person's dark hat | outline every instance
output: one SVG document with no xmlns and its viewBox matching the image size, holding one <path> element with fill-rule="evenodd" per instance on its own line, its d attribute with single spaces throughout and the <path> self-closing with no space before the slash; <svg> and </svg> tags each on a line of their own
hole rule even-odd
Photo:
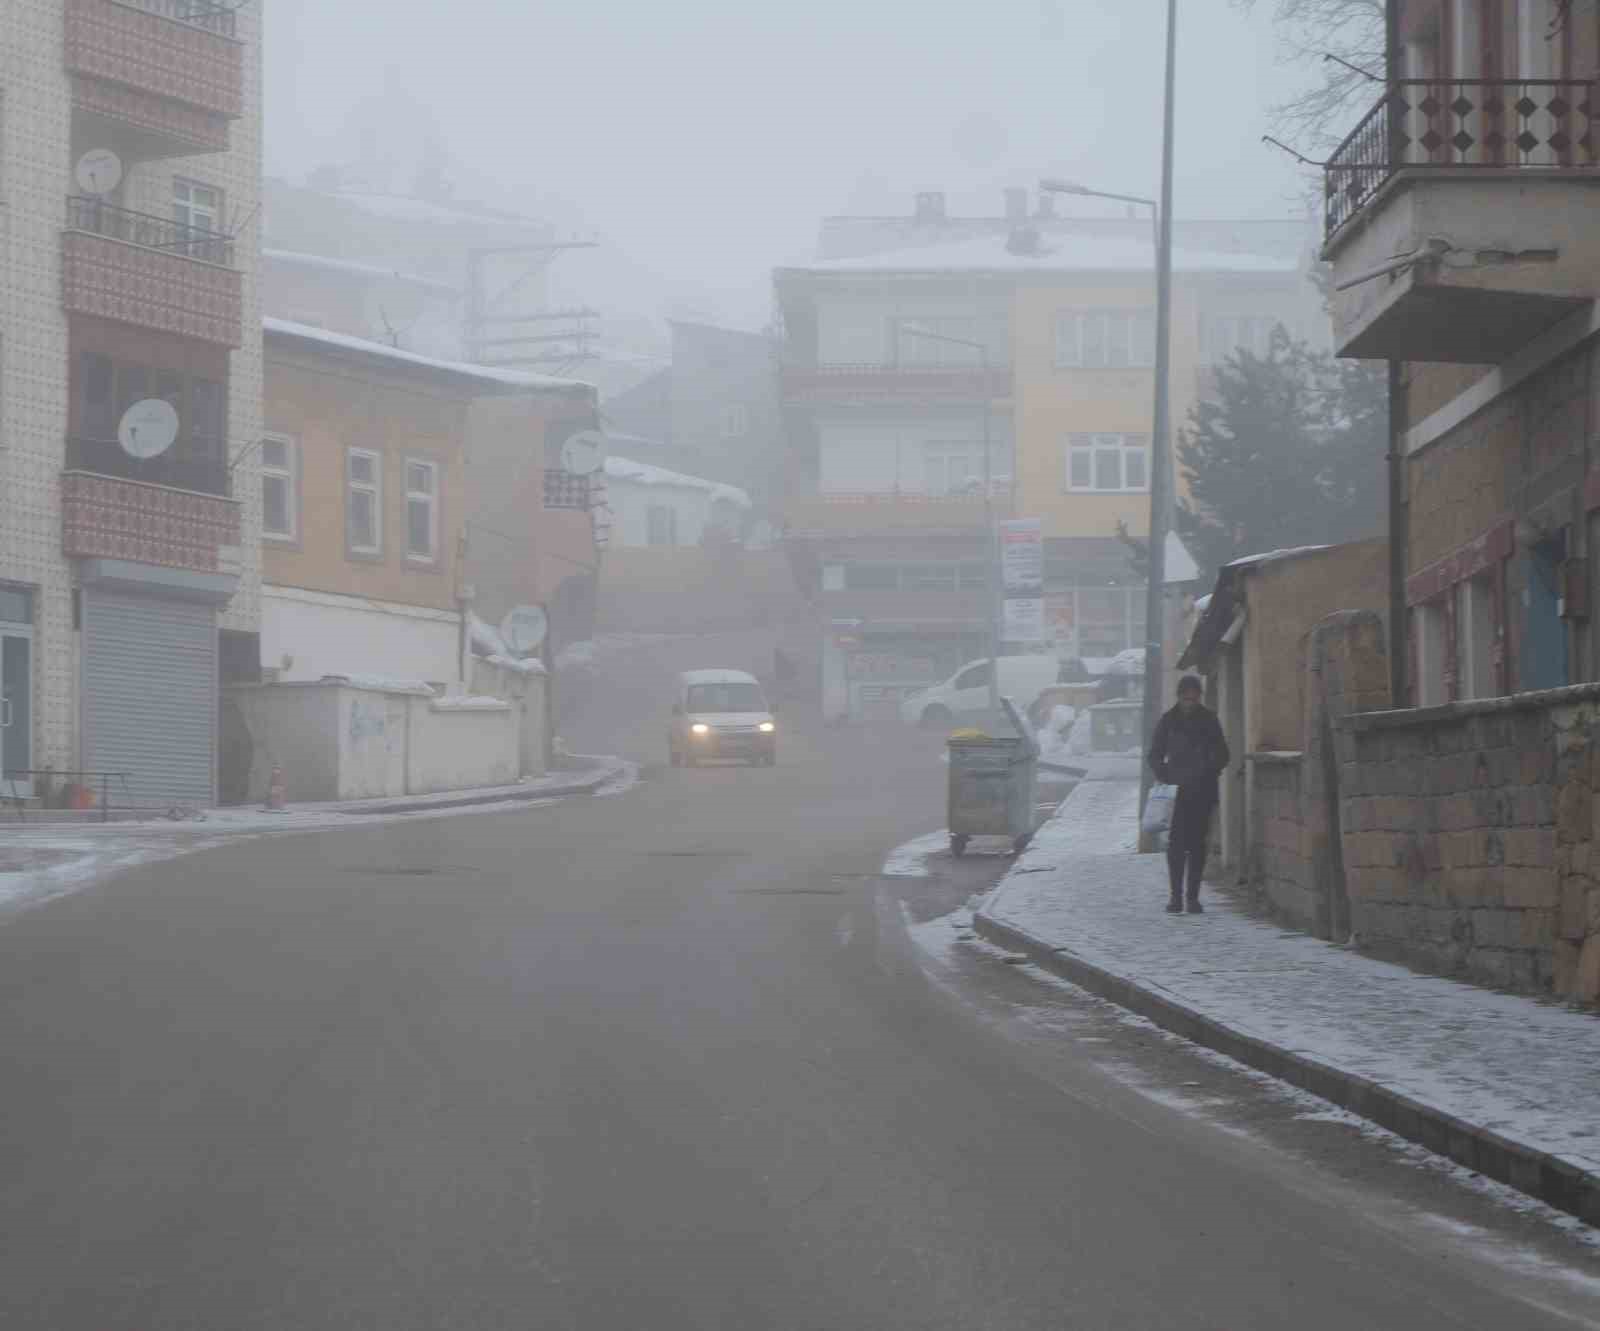
<svg viewBox="0 0 1600 1331">
<path fill-rule="evenodd" d="M 1179 696 L 1189 689 L 1204 696 L 1204 684 L 1199 676 L 1192 674 L 1186 674 L 1178 681 L 1176 692 Z"/>
</svg>

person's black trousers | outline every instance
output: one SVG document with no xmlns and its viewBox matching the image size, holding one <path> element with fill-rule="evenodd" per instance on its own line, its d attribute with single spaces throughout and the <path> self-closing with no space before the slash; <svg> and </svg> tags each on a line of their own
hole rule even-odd
<svg viewBox="0 0 1600 1331">
<path fill-rule="evenodd" d="M 1168 839 L 1167 855 L 1171 892 L 1174 900 L 1183 895 L 1186 885 L 1189 900 L 1198 899 L 1207 854 L 1212 814 L 1217 802 L 1217 787 L 1212 783 L 1193 783 L 1180 786 L 1175 799 Z"/>
</svg>

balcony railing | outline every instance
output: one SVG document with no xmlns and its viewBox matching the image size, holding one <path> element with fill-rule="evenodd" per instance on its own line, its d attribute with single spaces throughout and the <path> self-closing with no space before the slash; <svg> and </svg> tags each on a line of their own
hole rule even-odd
<svg viewBox="0 0 1600 1331">
<path fill-rule="evenodd" d="M 232 269 L 235 261 L 235 244 L 232 237 L 205 229 L 181 224 L 173 220 L 113 206 L 93 197 L 68 196 L 66 223 L 68 228 Z"/>
<path fill-rule="evenodd" d="M 231 490 L 231 473 L 218 445 L 206 446 L 191 440 L 180 439 L 165 453 L 153 458 L 139 459 L 126 452 L 116 440 L 70 437 L 67 442 L 66 470 L 82 471 L 202 494 L 229 497 Z"/>
<path fill-rule="evenodd" d="M 1325 166 L 1325 234 L 1329 237 L 1354 218 L 1392 176 L 1402 170 L 1438 168 L 1479 168 L 1593 171 L 1597 163 L 1595 127 L 1595 83 L 1581 80 L 1398 80 L 1333 153 Z"/>
<path fill-rule="evenodd" d="M 837 364 L 815 365 L 790 364 L 783 367 L 783 391 L 790 398 L 866 396 L 1001 398 L 1011 394 L 1012 376 L 1010 366 L 941 366 L 873 363 Z"/>
<path fill-rule="evenodd" d="M 218 0 L 116 0 L 124 5 L 231 38 L 236 36 L 235 10 Z"/>
</svg>

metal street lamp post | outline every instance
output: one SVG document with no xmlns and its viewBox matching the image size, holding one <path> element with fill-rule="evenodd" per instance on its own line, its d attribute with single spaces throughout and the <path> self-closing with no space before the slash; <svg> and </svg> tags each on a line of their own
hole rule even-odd
<svg viewBox="0 0 1600 1331">
<path fill-rule="evenodd" d="M 984 517 L 987 548 L 987 583 L 986 627 L 989 685 L 989 706 L 991 715 L 1000 715 L 997 663 L 999 636 L 997 621 L 999 600 L 999 569 L 997 531 L 993 509 L 993 485 L 991 403 L 991 366 L 989 348 L 985 342 L 943 334 L 914 325 L 901 325 L 900 333 L 929 340 L 975 349 L 983 372 L 981 390 L 983 401 Z"/>
<path fill-rule="evenodd" d="M 1171 275 L 1176 31 L 1176 0 L 1168 0 L 1165 62 L 1164 117 L 1160 201 L 1088 189 L 1075 183 L 1056 180 L 1040 181 L 1041 190 L 1117 200 L 1152 208 L 1155 235 L 1157 306 L 1152 435 L 1145 670 L 1143 718 L 1143 750 L 1147 752 L 1162 709 L 1166 623 L 1165 584 L 1165 546 L 1172 524 L 1173 499 L 1170 428 Z M 1153 777 L 1147 764 L 1141 762 L 1141 815 Z M 1155 848 L 1141 831 L 1141 851 Z"/>
</svg>

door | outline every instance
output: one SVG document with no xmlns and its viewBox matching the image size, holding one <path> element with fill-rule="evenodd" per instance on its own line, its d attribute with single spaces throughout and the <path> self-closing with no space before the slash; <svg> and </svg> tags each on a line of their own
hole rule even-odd
<svg viewBox="0 0 1600 1331">
<path fill-rule="evenodd" d="M 29 797 L 33 794 L 32 776 L 20 775 L 32 768 L 32 709 L 31 704 L 32 630 L 20 625 L 0 624 L 0 775 L 0 795 Z"/>
<path fill-rule="evenodd" d="M 1561 617 L 1561 569 L 1566 556 L 1564 535 L 1535 544 L 1529 554 L 1526 611 L 1520 686 L 1523 690 L 1532 691 L 1564 687 L 1569 683 L 1567 625 Z"/>
<path fill-rule="evenodd" d="M 112 781 L 112 791 L 126 790 L 141 805 L 205 807 L 214 802 L 218 680 L 218 640 L 214 610 L 210 605 L 130 593 L 96 586 L 83 589 L 82 708 L 86 770 L 128 772 L 127 783 Z"/>
<path fill-rule="evenodd" d="M 951 708 L 956 712 L 982 711 L 989 706 L 990 698 L 989 690 L 992 668 L 991 662 L 985 661 L 972 665 L 961 671 L 953 683 L 951 693 Z"/>
</svg>

